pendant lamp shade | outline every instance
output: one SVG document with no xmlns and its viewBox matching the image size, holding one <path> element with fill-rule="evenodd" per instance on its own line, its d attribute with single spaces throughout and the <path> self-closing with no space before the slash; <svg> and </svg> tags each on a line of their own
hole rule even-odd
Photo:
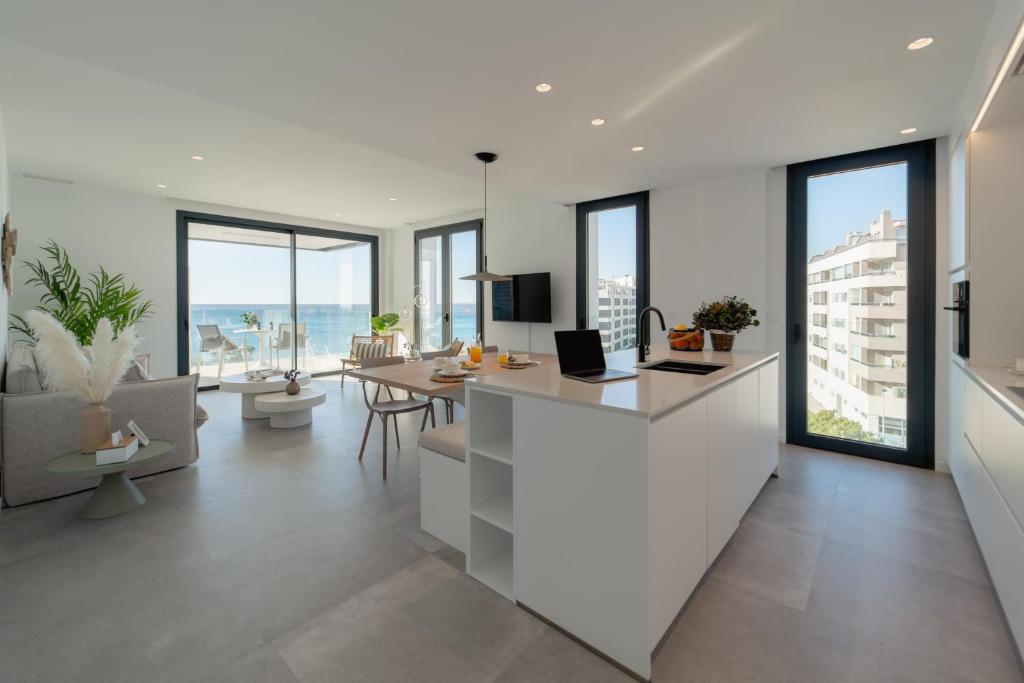
<svg viewBox="0 0 1024 683">
<path fill-rule="evenodd" d="M 498 159 L 497 154 L 489 152 L 479 152 L 475 154 L 476 158 L 484 164 L 484 214 L 481 235 L 481 249 L 483 256 L 483 271 L 459 278 L 462 280 L 484 282 L 490 282 L 511 281 L 510 277 L 489 272 L 487 268 L 486 234 L 487 230 L 487 165 Z"/>
</svg>

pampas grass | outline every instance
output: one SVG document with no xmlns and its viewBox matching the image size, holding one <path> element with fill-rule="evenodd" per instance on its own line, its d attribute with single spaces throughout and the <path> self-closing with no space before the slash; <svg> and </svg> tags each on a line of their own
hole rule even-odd
<svg viewBox="0 0 1024 683">
<path fill-rule="evenodd" d="M 134 326 L 127 326 L 115 339 L 112 324 L 105 317 L 98 322 L 89 355 L 78 344 L 74 336 L 50 315 L 33 309 L 25 315 L 38 339 L 34 352 L 36 359 L 47 378 L 48 389 L 52 391 L 72 391 L 91 403 L 104 403 L 116 384 L 128 369 L 139 340 Z"/>
</svg>

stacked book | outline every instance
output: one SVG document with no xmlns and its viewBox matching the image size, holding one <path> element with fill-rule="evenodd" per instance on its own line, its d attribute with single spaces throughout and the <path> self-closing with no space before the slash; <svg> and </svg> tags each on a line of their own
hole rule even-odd
<svg viewBox="0 0 1024 683">
<path fill-rule="evenodd" d="M 119 431 L 105 442 L 96 452 L 96 462 L 97 466 L 127 462 L 138 451 L 139 445 L 139 439 L 134 435 L 126 437 L 121 437 Z"/>
<path fill-rule="evenodd" d="M 252 381 L 256 382 L 263 381 L 275 376 L 284 374 L 284 371 L 277 369 L 263 369 L 259 370 L 253 370 L 246 372 L 246 377 L 247 381 Z"/>
</svg>

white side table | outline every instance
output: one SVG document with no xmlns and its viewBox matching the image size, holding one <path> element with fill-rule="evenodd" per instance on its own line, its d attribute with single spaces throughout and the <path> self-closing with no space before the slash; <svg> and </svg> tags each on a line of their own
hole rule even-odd
<svg viewBox="0 0 1024 683">
<path fill-rule="evenodd" d="M 306 425 L 312 423 L 312 407 L 323 404 L 326 400 L 326 391 L 309 387 L 303 387 L 298 394 L 290 395 L 284 392 L 261 394 L 255 397 L 255 405 L 257 410 L 270 415 L 270 427 L 275 428 L 291 428 Z"/>
<path fill-rule="evenodd" d="M 219 382 L 220 390 L 241 395 L 241 417 L 245 419 L 266 419 L 269 414 L 259 411 L 254 403 L 257 395 L 284 391 L 288 382 L 283 375 L 278 375 L 263 381 L 247 381 L 245 374 L 223 377 Z M 308 372 L 299 373 L 297 380 L 301 386 L 310 383 L 311 376 Z"/>
<path fill-rule="evenodd" d="M 258 329 L 246 328 L 233 330 L 233 334 L 243 335 L 243 343 L 245 343 L 245 335 L 253 334 L 256 338 L 258 347 L 258 357 L 257 368 L 266 368 L 271 367 L 270 363 L 269 342 L 270 338 L 274 335 L 275 330 L 262 328 Z M 264 346 L 268 346 L 267 360 L 264 360 Z"/>
</svg>

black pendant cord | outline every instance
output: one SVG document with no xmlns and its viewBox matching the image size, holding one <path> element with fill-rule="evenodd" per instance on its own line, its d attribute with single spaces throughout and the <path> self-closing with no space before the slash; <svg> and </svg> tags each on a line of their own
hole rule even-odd
<svg viewBox="0 0 1024 683">
<path fill-rule="evenodd" d="M 487 237 L 487 210 L 488 206 L 487 201 L 487 191 L 488 187 L 487 176 L 487 171 L 488 163 L 484 161 L 484 214 L 481 235 L 481 247 L 483 255 L 483 271 L 488 273 L 488 261 L 486 245 Z"/>
</svg>

